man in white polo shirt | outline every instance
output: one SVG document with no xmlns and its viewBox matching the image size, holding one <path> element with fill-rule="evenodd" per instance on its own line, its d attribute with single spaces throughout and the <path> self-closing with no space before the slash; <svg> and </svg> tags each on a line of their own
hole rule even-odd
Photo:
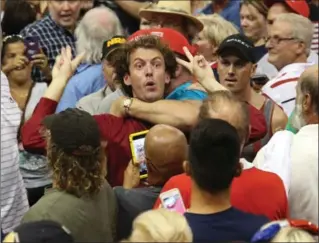
<svg viewBox="0 0 319 243">
<path fill-rule="evenodd" d="M 1 229 L 5 234 L 11 231 L 20 224 L 22 217 L 27 211 L 29 207 L 25 188 L 19 168 L 19 153 L 17 139 L 17 132 L 19 124 L 20 124 L 21 112 L 16 103 L 11 96 L 7 78 L 1 71 Z"/>
<path fill-rule="evenodd" d="M 275 20 L 269 31 L 268 39 L 266 45 L 269 51 L 268 61 L 276 67 L 279 71 L 276 77 L 271 80 L 262 88 L 262 92 L 281 106 L 287 115 L 290 116 L 295 106 L 296 91 L 295 89 L 298 80 L 302 72 L 308 67 L 312 65 L 312 63 L 307 63 L 307 58 L 310 51 L 313 33 L 313 26 L 310 20 L 300 15 L 292 13 L 280 14 Z"/>
</svg>

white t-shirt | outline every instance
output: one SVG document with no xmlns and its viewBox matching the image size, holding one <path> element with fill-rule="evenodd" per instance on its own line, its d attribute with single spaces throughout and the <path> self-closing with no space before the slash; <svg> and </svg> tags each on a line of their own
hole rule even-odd
<svg viewBox="0 0 319 243">
<path fill-rule="evenodd" d="M 313 63 L 294 63 L 286 66 L 278 73 L 276 77 L 269 81 L 263 86 L 262 91 L 265 94 L 274 101 L 281 107 L 282 107 L 284 111 L 288 117 L 290 116 L 295 107 L 296 91 L 296 86 L 299 78 L 306 68 L 315 64 Z"/>
<path fill-rule="evenodd" d="M 20 224 L 22 217 L 27 211 L 29 207 L 27 197 L 26 191 L 19 168 L 19 153 L 17 139 L 17 132 L 21 117 L 21 112 L 13 98 L 11 96 L 7 78 L 1 71 L 1 227 L 4 233 L 7 233 L 11 231 Z"/>
</svg>

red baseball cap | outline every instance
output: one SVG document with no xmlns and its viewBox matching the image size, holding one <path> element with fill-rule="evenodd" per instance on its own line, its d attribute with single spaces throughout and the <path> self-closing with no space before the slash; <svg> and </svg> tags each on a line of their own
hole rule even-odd
<svg viewBox="0 0 319 243">
<path fill-rule="evenodd" d="M 185 56 L 183 49 L 184 46 L 188 48 L 191 54 L 194 55 L 197 53 L 197 46 L 193 45 L 191 45 L 185 37 L 179 32 L 169 28 L 158 28 L 154 29 L 148 29 L 140 30 L 132 34 L 128 39 L 128 41 L 130 41 L 135 40 L 141 36 L 148 35 L 155 35 L 161 38 L 163 42 L 165 42 L 169 46 L 172 51 L 181 55 Z"/>
<path fill-rule="evenodd" d="M 309 17 L 310 11 L 308 4 L 306 1 L 307 0 L 287 0 L 283 1 L 277 0 L 266 0 L 266 5 L 270 8 L 273 4 L 278 3 L 286 3 L 287 6 L 294 12 L 307 18 Z"/>
</svg>

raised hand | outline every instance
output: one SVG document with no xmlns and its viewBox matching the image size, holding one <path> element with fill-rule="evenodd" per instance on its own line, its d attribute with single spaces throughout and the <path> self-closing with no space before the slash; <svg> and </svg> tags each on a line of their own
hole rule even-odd
<svg viewBox="0 0 319 243">
<path fill-rule="evenodd" d="M 32 65 L 39 67 L 42 71 L 46 69 L 47 67 L 48 69 L 48 59 L 46 55 L 42 52 L 42 49 L 41 52 L 38 54 L 32 56 L 32 60 L 31 61 Z"/>
<path fill-rule="evenodd" d="M 177 62 L 181 65 L 188 69 L 195 77 L 198 81 L 198 82 L 202 83 L 202 80 L 209 78 L 211 79 L 211 78 L 215 79 L 214 76 L 213 72 L 210 66 L 204 57 L 205 56 L 199 55 L 193 56 L 190 52 L 187 47 L 183 47 L 184 52 L 189 61 L 189 62 L 183 60 L 179 58 L 177 58 Z"/>
<path fill-rule="evenodd" d="M 72 47 L 68 46 L 66 48 L 62 48 L 61 53 L 56 59 L 54 66 L 52 70 L 52 80 L 59 78 L 60 79 L 68 80 L 73 74 L 78 66 L 82 61 L 84 57 L 85 53 L 82 53 L 78 55 L 73 59 L 72 58 L 72 53 L 71 48 Z"/>
<path fill-rule="evenodd" d="M 199 55 L 193 56 L 190 52 L 187 47 L 183 47 L 186 56 L 189 60 L 189 62 L 182 60 L 179 58 L 177 58 L 177 62 L 181 65 L 188 69 L 195 77 L 199 83 L 203 86 L 208 93 L 211 93 L 215 91 L 222 90 L 227 90 L 219 83 L 218 83 L 210 66 L 204 57 L 205 56 Z"/>
<path fill-rule="evenodd" d="M 7 75 L 12 71 L 16 69 L 21 69 L 28 65 L 29 63 L 29 62 L 26 56 L 22 55 L 17 55 L 14 59 L 9 61 L 4 65 L 2 67 L 2 71 Z"/>
</svg>

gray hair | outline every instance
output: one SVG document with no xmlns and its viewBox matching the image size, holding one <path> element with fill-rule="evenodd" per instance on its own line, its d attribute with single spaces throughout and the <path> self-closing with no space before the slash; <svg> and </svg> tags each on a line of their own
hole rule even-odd
<svg viewBox="0 0 319 243">
<path fill-rule="evenodd" d="M 310 52 L 311 48 L 311 45 L 313 37 L 314 27 L 311 21 L 307 18 L 297 14 L 293 13 L 285 13 L 278 15 L 278 17 L 274 20 L 284 22 L 290 24 L 292 32 L 293 37 L 304 42 L 306 49 L 306 55 L 308 56 Z"/>
<path fill-rule="evenodd" d="M 93 64 L 101 63 L 102 51 L 103 42 L 111 38 L 116 35 L 123 35 L 123 29 L 119 20 L 115 13 L 110 9 L 106 7 L 99 7 L 91 9 L 87 12 L 79 23 L 75 31 L 75 35 L 77 39 L 76 46 L 77 53 L 85 52 L 84 62 L 90 64 L 95 63 Z"/>
</svg>

